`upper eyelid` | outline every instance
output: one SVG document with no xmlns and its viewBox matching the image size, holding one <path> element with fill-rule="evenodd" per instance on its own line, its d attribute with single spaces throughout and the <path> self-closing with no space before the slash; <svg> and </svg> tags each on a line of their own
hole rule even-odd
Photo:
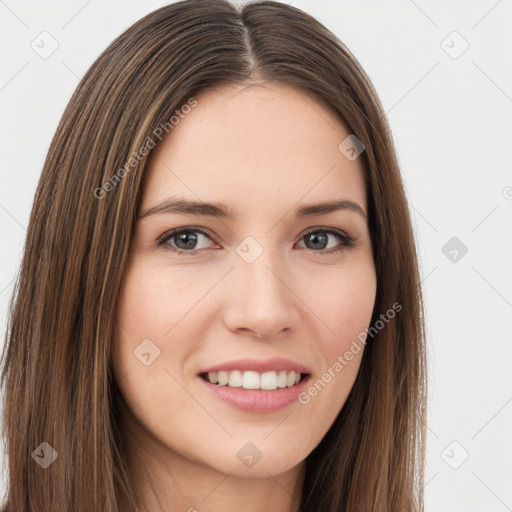
<svg viewBox="0 0 512 512">
<path fill-rule="evenodd" d="M 185 227 L 175 228 L 171 229 L 165 232 L 157 238 L 157 242 L 163 242 L 175 236 L 181 232 L 192 231 L 196 231 L 210 238 L 216 242 L 216 237 L 207 229 L 202 227 L 190 226 L 183 226 Z"/>
</svg>

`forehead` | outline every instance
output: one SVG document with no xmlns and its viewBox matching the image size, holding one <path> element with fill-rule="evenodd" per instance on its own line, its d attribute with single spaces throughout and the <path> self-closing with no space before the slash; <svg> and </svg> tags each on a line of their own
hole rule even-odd
<svg viewBox="0 0 512 512">
<path fill-rule="evenodd" d="M 182 113 L 179 121 L 154 149 L 146 173 L 142 205 L 147 206 L 172 195 L 206 201 L 211 200 L 220 201 L 250 215 L 275 209 L 275 213 L 300 202 L 309 202 L 343 198 L 357 201 L 365 210 L 366 206 L 364 184 L 360 159 L 349 161 L 339 149 L 339 145 L 349 134 L 339 117 L 312 96 L 288 85 L 272 83 L 259 86 L 221 86 L 194 97 L 198 103 L 186 113 Z"/>
</svg>

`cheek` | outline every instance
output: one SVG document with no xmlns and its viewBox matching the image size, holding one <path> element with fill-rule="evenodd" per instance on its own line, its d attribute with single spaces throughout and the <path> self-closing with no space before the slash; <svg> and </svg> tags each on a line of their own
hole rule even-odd
<svg viewBox="0 0 512 512">
<path fill-rule="evenodd" d="M 376 277 L 373 265 L 362 265 L 359 267 L 353 266 L 350 271 L 336 273 L 338 277 L 322 280 L 323 286 L 308 296 L 308 305 L 317 315 L 318 324 L 313 330 L 322 334 L 315 338 L 310 351 L 318 354 L 317 365 L 319 373 L 312 380 L 299 401 L 308 411 L 310 416 L 318 419 L 317 425 L 323 425 L 325 429 L 324 433 L 336 418 L 353 386 L 358 373 L 365 346 L 362 335 L 369 326 L 373 311 L 376 293 Z"/>
<path fill-rule="evenodd" d="M 117 380 L 127 399 L 131 396 L 136 394 L 138 388 L 151 386 L 150 375 L 155 376 L 155 369 L 161 361 L 163 355 L 160 346 L 160 334 L 165 327 L 161 293 L 155 273 L 149 272 L 142 267 L 132 264 L 127 268 L 122 288 L 119 297 L 116 314 L 116 330 L 112 346 L 112 361 Z M 143 382 L 144 386 L 139 383 L 139 379 Z M 144 363 L 151 363 L 147 367 Z"/>
<path fill-rule="evenodd" d="M 148 397 L 166 396 L 166 400 L 174 401 L 186 411 L 187 404 L 180 401 L 183 391 L 172 375 L 181 381 L 181 373 L 189 355 L 195 348 L 194 330 L 197 325 L 189 319 L 193 318 L 191 311 L 205 291 L 191 278 L 188 283 L 178 276 L 178 272 L 172 272 L 160 264 L 148 263 L 134 258 L 128 266 L 119 298 L 116 317 L 116 331 L 112 348 L 112 359 L 114 370 L 127 399 L 132 398 L 133 403 L 148 401 Z M 139 396 L 143 392 L 146 396 Z"/>
<path fill-rule="evenodd" d="M 180 417 L 194 414 L 194 403 L 179 383 L 183 380 L 178 371 L 190 350 L 189 338 L 183 336 L 176 341 L 169 332 L 186 313 L 186 301 L 173 301 L 173 307 L 168 307 L 176 293 L 187 294 L 186 289 L 178 290 L 173 285 L 175 278 L 167 278 L 159 267 L 140 264 L 128 268 L 119 298 L 116 320 L 116 331 L 112 346 L 112 363 L 116 380 L 131 413 L 150 431 L 156 432 L 169 422 L 169 408 L 180 411 Z M 169 350 L 169 342 L 172 338 L 172 350 Z"/>
<path fill-rule="evenodd" d="M 198 285 L 197 276 L 176 269 L 172 269 L 160 263 L 145 262 L 136 258 L 127 271 L 123 288 L 120 295 L 117 318 L 119 323 L 130 333 L 142 339 L 153 337 L 160 340 L 168 339 L 169 333 L 187 314 L 198 302 L 201 297 L 207 290 L 206 285 Z"/>
<path fill-rule="evenodd" d="M 124 285 L 120 295 L 118 314 L 119 321 L 131 332 L 145 329 L 149 332 L 157 330 L 161 323 L 165 321 L 165 305 L 169 298 L 172 284 L 162 280 L 163 274 L 157 267 L 153 268 L 135 263 L 127 272 Z"/>
<path fill-rule="evenodd" d="M 316 288 L 313 287 L 313 282 L 308 283 L 308 288 L 316 291 L 309 293 L 307 303 L 317 315 L 319 322 L 319 332 L 325 333 L 322 337 L 322 352 L 331 358 L 349 347 L 352 341 L 369 325 L 373 311 L 376 295 L 376 277 L 375 270 L 373 265 L 363 265 L 335 273 L 331 273 L 329 279 L 318 280 Z"/>
</svg>

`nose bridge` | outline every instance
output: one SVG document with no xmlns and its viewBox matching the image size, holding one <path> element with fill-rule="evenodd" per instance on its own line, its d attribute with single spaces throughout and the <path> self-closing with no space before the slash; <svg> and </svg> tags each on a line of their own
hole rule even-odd
<svg viewBox="0 0 512 512">
<path fill-rule="evenodd" d="M 258 300 L 263 298 L 268 303 L 278 299 L 288 301 L 290 300 L 289 291 L 285 285 L 286 279 L 282 269 L 284 268 L 283 261 L 284 255 L 280 255 L 278 249 L 271 236 L 265 237 L 261 237 L 257 240 L 252 237 L 247 237 L 237 248 L 238 260 L 236 266 L 236 271 L 241 274 L 243 282 L 247 283 L 249 295 Z"/>
<path fill-rule="evenodd" d="M 234 261 L 233 277 L 236 282 L 233 287 L 229 305 L 227 319 L 232 329 L 242 328 L 251 330 L 261 335 L 268 336 L 276 335 L 282 330 L 292 327 L 298 316 L 295 303 L 296 298 L 291 289 L 289 272 L 286 271 L 283 256 L 272 241 L 272 236 L 257 239 L 248 236 L 236 249 L 237 255 Z"/>
</svg>

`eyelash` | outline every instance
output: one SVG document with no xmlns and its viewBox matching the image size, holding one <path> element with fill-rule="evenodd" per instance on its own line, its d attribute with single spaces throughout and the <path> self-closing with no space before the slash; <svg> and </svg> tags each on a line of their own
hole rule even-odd
<svg viewBox="0 0 512 512">
<path fill-rule="evenodd" d="M 204 229 L 191 226 L 191 227 L 178 228 L 167 232 L 160 236 L 157 240 L 157 246 L 160 247 L 164 250 L 185 255 L 194 255 L 205 249 L 200 249 L 188 251 L 181 250 L 166 243 L 169 240 L 182 233 L 194 232 L 198 232 L 217 243 L 215 239 Z M 320 232 L 322 233 L 335 235 L 341 242 L 340 246 L 326 250 L 316 251 L 305 248 L 314 254 L 322 256 L 329 255 L 349 249 L 355 246 L 357 239 L 333 228 L 316 228 L 301 235 L 300 240 L 310 234 Z"/>
</svg>

